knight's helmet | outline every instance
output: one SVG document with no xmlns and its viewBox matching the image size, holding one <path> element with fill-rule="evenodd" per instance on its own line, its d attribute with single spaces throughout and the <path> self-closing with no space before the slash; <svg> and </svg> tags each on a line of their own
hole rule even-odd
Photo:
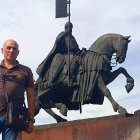
<svg viewBox="0 0 140 140">
<path fill-rule="evenodd" d="M 65 28 L 69 27 L 69 23 L 68 21 L 65 25 Z M 70 21 L 70 27 L 73 28 L 73 25 Z"/>
</svg>

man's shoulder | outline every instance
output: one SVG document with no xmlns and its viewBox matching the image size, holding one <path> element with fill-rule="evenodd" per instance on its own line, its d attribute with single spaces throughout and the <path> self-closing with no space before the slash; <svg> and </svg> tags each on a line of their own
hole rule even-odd
<svg viewBox="0 0 140 140">
<path fill-rule="evenodd" d="M 60 34 L 65 33 L 63 30 L 61 33 L 60 31 Z"/>
<path fill-rule="evenodd" d="M 20 70 L 27 72 L 29 72 L 31 69 L 27 66 L 20 64 L 19 65 Z"/>
<path fill-rule="evenodd" d="M 64 31 L 63 31 L 59 33 L 58 36 L 59 36 L 65 33 Z"/>
<path fill-rule="evenodd" d="M 4 58 L 0 63 L 0 67 L 3 66 L 4 66 Z"/>
</svg>

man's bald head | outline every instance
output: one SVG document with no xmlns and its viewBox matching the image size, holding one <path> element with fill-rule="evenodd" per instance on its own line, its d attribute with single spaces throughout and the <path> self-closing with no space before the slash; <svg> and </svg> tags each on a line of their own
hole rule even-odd
<svg viewBox="0 0 140 140">
<path fill-rule="evenodd" d="M 11 39 L 9 39 L 5 41 L 3 45 L 3 49 L 4 47 L 5 46 L 10 43 L 11 44 L 12 44 L 18 47 L 19 50 L 19 45 L 18 44 L 15 40 Z"/>
</svg>

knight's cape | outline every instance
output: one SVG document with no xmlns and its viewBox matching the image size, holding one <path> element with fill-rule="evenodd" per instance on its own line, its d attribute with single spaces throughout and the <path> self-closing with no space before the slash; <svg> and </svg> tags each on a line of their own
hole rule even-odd
<svg viewBox="0 0 140 140">
<path fill-rule="evenodd" d="M 39 76 L 39 77 L 43 79 L 45 75 L 45 73 L 48 69 L 50 66 L 54 56 L 58 53 L 62 53 L 61 50 L 61 45 L 56 43 L 56 40 L 55 43 L 52 49 L 48 55 L 44 60 L 38 67 L 36 71 L 36 72 Z M 65 32 L 61 32 L 58 36 L 57 38 L 62 34 Z"/>
</svg>

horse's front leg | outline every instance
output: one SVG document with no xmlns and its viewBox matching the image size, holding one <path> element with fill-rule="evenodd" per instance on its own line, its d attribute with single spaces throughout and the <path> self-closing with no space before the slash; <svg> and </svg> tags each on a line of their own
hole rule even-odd
<svg viewBox="0 0 140 140">
<path fill-rule="evenodd" d="M 130 76 L 126 70 L 127 69 L 125 69 L 122 67 L 121 67 L 116 70 L 112 72 L 111 73 L 107 84 L 111 83 L 119 74 L 122 74 L 126 77 L 127 81 L 126 79 L 127 85 L 125 87 L 128 93 L 133 89 L 134 85 L 134 79 Z"/>
<path fill-rule="evenodd" d="M 101 75 L 100 76 L 98 79 L 98 86 L 100 90 L 101 90 L 104 95 L 105 96 L 106 96 L 111 103 L 115 112 L 119 111 L 118 112 L 118 113 L 123 114 L 128 114 L 125 108 L 124 108 L 117 103 L 113 98 L 108 88 L 107 88 Z"/>
</svg>

